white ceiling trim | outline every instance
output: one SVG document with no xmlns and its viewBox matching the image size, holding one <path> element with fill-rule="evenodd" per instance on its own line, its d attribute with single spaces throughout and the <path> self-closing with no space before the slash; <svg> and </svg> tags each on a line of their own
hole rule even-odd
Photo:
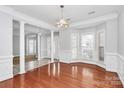
<svg viewBox="0 0 124 93">
<path fill-rule="evenodd" d="M 34 18 L 24 14 L 16 11 L 11 8 L 10 8 L 6 6 L 0 6 L 0 11 L 1 11 L 8 14 L 12 16 L 14 20 L 23 21 L 26 23 L 36 26 L 43 28 L 48 29 L 51 31 L 51 30 L 55 30 L 57 29 L 53 26 L 49 25 L 49 24 L 42 21 L 40 21 Z"/>
<path fill-rule="evenodd" d="M 118 14 L 117 13 L 114 13 L 110 14 L 98 17 L 84 21 L 79 22 L 71 24 L 70 26 L 71 28 L 76 27 L 80 27 L 85 25 L 92 24 L 100 22 L 104 22 L 112 19 L 118 18 Z"/>
<path fill-rule="evenodd" d="M 14 9 L 11 8 L 6 6 L 0 6 L 0 11 L 4 12 L 14 17 L 13 18 L 13 19 L 26 22 L 26 23 L 36 26 L 43 28 L 48 29 L 51 31 L 51 30 L 54 31 L 59 31 L 60 29 L 51 25 L 47 23 L 34 18 L 19 12 L 14 10 Z M 111 13 L 113 14 L 109 14 L 107 15 L 101 16 L 91 19 L 85 21 L 81 21 L 76 23 L 72 23 L 70 26 L 71 30 L 72 29 L 75 27 L 82 27 L 82 26 L 96 23 L 101 22 L 105 22 L 105 21 L 113 19 L 118 17 L 118 14 L 116 13 Z"/>
</svg>

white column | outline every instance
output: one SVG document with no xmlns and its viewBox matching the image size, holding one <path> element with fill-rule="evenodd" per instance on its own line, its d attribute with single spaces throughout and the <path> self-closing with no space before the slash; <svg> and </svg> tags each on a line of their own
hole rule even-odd
<svg viewBox="0 0 124 93">
<path fill-rule="evenodd" d="M 24 22 L 22 20 L 20 23 L 20 74 L 26 73 L 25 72 L 25 37 L 24 26 Z"/>
<path fill-rule="evenodd" d="M 53 46 L 54 42 L 54 33 L 55 32 L 51 31 L 51 63 L 54 62 L 54 44 Z"/>
<path fill-rule="evenodd" d="M 41 54 L 40 56 L 41 48 L 40 46 L 41 42 L 40 44 L 41 40 L 40 41 L 41 37 L 40 39 L 41 34 L 39 32 L 37 36 L 39 36 L 37 38 L 38 42 L 37 46 L 38 44 L 38 60 L 42 59 L 41 58 Z"/>
</svg>

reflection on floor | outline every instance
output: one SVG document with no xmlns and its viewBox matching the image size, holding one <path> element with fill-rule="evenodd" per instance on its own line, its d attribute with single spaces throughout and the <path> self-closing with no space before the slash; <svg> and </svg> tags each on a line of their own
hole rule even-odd
<svg viewBox="0 0 124 93">
<path fill-rule="evenodd" d="M 25 70 L 27 71 L 31 70 L 35 68 L 38 68 L 39 67 L 47 64 L 50 63 L 50 59 L 46 58 L 45 58 L 41 60 L 40 61 L 36 60 L 26 62 L 25 65 Z M 19 64 L 14 64 L 13 67 L 13 74 L 16 75 L 19 73 Z"/>
<path fill-rule="evenodd" d="M 95 65 L 80 63 L 75 62 L 77 63 L 68 64 L 59 62 L 56 62 L 45 65 L 41 67 L 31 70 L 26 73 L 22 75 L 17 75 L 13 78 L 2 82 L 0 82 L 0 87 L 22 87 L 31 88 L 35 87 L 50 88 L 74 88 L 77 87 L 75 88 L 83 87 L 81 88 L 90 87 L 88 88 L 95 87 L 102 87 L 100 88 L 107 87 L 123 87 L 121 82 L 117 74 L 113 72 L 110 72 L 106 71 L 102 68 Z"/>
</svg>

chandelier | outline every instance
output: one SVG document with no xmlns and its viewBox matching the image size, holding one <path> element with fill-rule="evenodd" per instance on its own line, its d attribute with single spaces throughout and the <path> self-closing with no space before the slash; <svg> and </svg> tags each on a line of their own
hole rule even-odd
<svg viewBox="0 0 124 93">
<path fill-rule="evenodd" d="M 61 19 L 60 17 L 59 22 L 58 20 L 56 24 L 58 28 L 65 28 L 69 27 L 69 20 L 64 18 L 63 15 L 63 11 L 64 5 L 60 5 L 61 11 Z"/>
</svg>

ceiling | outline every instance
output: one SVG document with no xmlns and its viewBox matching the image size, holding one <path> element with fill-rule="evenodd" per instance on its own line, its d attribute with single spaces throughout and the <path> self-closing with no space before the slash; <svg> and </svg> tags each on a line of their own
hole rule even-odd
<svg viewBox="0 0 124 93">
<path fill-rule="evenodd" d="M 96 17 L 111 13 L 115 12 L 119 13 L 123 8 L 124 6 L 118 5 L 65 5 L 64 10 L 64 17 L 67 18 L 71 19 L 70 23 L 77 23 L 81 21 L 82 21 Z M 57 19 L 58 20 L 60 17 L 60 10 L 59 5 L 10 5 L 8 6 L 19 12 L 21 12 L 25 14 L 40 20 L 46 22 L 51 25 L 55 25 Z M 89 15 L 88 13 L 90 12 L 94 12 L 95 10 L 95 13 Z"/>
</svg>

